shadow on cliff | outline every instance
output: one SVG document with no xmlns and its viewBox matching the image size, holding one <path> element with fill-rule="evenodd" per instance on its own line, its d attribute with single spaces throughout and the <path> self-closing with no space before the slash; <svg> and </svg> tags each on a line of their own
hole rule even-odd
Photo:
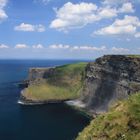
<svg viewBox="0 0 140 140">
<path fill-rule="evenodd" d="M 96 112 L 102 112 L 107 111 L 110 104 L 115 100 L 117 95 L 116 90 L 117 84 L 120 78 L 121 71 L 120 70 L 121 64 L 119 60 L 117 60 L 117 57 L 111 56 L 110 56 L 108 60 L 103 64 L 100 62 L 103 61 L 103 57 L 101 60 L 101 58 L 97 59 L 95 63 L 99 65 L 97 66 L 100 68 L 97 72 L 100 78 L 92 77 L 88 77 L 86 82 L 90 85 L 88 85 L 89 89 L 90 95 L 88 98 L 87 103 L 87 108 L 89 108 L 95 111 Z M 124 58 L 120 58 L 118 59 L 122 59 Z"/>
</svg>

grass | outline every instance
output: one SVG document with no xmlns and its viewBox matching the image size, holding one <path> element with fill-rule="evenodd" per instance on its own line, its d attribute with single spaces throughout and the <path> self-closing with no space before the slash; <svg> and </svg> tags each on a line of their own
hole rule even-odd
<svg viewBox="0 0 140 140">
<path fill-rule="evenodd" d="M 127 57 L 136 58 L 140 58 L 140 55 L 126 55 Z"/>
<path fill-rule="evenodd" d="M 94 120 L 91 121 L 90 125 L 85 128 L 79 135 L 76 140 L 140 140 L 140 93 L 137 93 L 137 94 L 130 96 L 127 100 L 121 101 L 115 104 L 113 108 L 111 108 L 109 112 L 99 116 Z"/>
<path fill-rule="evenodd" d="M 43 101 L 50 100 L 59 100 L 74 99 L 79 97 L 80 96 L 80 92 L 82 89 L 84 73 L 87 63 L 79 63 L 75 64 L 71 64 L 67 65 L 59 66 L 55 68 L 53 74 L 45 76 L 48 78 L 44 79 L 45 82 L 43 82 L 39 84 L 33 84 L 28 87 L 25 91 L 23 95 L 28 99 L 35 100 Z"/>
</svg>

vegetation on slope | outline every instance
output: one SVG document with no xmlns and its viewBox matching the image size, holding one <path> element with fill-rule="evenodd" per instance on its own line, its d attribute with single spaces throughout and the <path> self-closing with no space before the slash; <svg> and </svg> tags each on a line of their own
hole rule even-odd
<svg viewBox="0 0 140 140">
<path fill-rule="evenodd" d="M 87 64 L 88 63 L 79 63 L 75 64 L 70 64 L 56 67 L 53 73 L 49 75 L 46 75 L 46 79 L 44 79 L 44 82 L 39 83 L 41 84 L 32 84 L 26 89 L 25 90 L 23 96 L 27 99 L 37 101 L 49 101 L 62 100 L 73 99 L 79 97 L 80 93 L 80 92 L 82 89 L 83 79 L 85 68 Z"/>
<path fill-rule="evenodd" d="M 86 127 L 83 131 L 84 132 L 79 133 L 79 135 L 76 140 L 140 140 L 140 92 L 129 97 L 127 100 L 121 101 L 115 104 L 113 108 L 111 108 L 109 112 L 99 116 L 95 119 L 91 121 L 90 125 Z"/>
<path fill-rule="evenodd" d="M 140 55 L 126 55 L 127 57 L 136 58 L 140 58 Z"/>
</svg>

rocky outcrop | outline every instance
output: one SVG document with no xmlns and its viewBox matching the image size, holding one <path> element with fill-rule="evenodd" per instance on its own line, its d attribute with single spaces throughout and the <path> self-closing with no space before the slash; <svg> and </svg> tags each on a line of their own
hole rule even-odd
<svg viewBox="0 0 140 140">
<path fill-rule="evenodd" d="M 126 98 L 131 94 L 135 93 L 140 90 L 140 57 L 133 56 L 117 55 L 107 55 L 97 59 L 95 60 L 97 61 L 89 63 L 86 68 L 84 85 L 81 98 L 82 102 L 86 104 L 86 108 L 94 112 L 102 112 L 107 111 L 110 105 L 117 100 L 120 100 Z"/>
<path fill-rule="evenodd" d="M 105 56 L 98 58 L 95 62 L 91 62 L 82 67 L 81 71 L 79 66 L 74 68 L 72 72 L 68 72 L 70 71 L 69 66 L 64 66 L 53 68 L 32 68 L 29 70 L 29 74 L 27 82 L 28 85 L 37 85 L 47 81 L 50 84 L 58 87 L 62 87 L 63 86 L 67 88 L 71 86 L 76 89 L 76 85 L 75 83 L 73 87 L 72 84 L 79 80 L 82 80 L 82 85 L 81 92 L 79 100 L 76 100 L 76 103 L 79 102 L 83 105 L 84 105 L 85 109 L 95 113 L 106 112 L 112 103 L 113 104 L 115 101 L 120 100 L 126 98 L 131 94 L 135 93 L 140 90 L 140 57 L 138 56 L 115 55 L 105 55 Z M 30 104 L 31 100 L 25 99 L 24 94 L 21 94 L 21 100 L 26 101 Z M 39 103 L 43 101 L 35 101 Z M 77 78 L 77 75 L 79 75 L 79 78 Z M 79 74 L 79 70 L 81 74 Z M 83 72 L 84 70 L 85 69 L 85 72 Z M 55 102 L 55 100 L 52 101 Z"/>
<path fill-rule="evenodd" d="M 43 79 L 46 79 L 52 75 L 53 75 L 55 68 L 51 67 L 49 68 L 30 68 L 29 71 L 28 78 L 29 84 L 40 84 Z"/>
<path fill-rule="evenodd" d="M 19 101 L 19 103 L 24 104 L 40 104 L 51 103 L 62 102 L 70 100 L 79 98 L 82 89 L 84 73 L 85 72 L 85 68 L 87 64 L 87 63 L 82 62 L 84 63 L 67 64 L 69 65 L 58 66 L 53 68 L 30 68 L 29 71 L 28 77 L 26 81 L 28 82 L 26 83 L 25 81 L 23 82 L 25 86 L 25 82 L 26 84 L 25 89 L 22 90 L 21 95 Z"/>
</svg>

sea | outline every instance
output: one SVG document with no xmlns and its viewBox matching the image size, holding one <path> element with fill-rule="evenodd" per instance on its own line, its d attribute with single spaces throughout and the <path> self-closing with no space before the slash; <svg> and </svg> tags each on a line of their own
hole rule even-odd
<svg viewBox="0 0 140 140">
<path fill-rule="evenodd" d="M 89 124 L 90 119 L 82 113 L 63 103 L 57 104 L 36 105 L 32 106 L 26 106 L 18 104 L 17 102 L 20 96 L 21 89 L 18 85 L 18 83 L 27 78 L 29 68 L 34 67 L 52 67 L 67 64 L 81 62 L 81 60 L 0 60 L 0 140 L 74 140 L 77 135 L 85 126 Z"/>
</svg>

